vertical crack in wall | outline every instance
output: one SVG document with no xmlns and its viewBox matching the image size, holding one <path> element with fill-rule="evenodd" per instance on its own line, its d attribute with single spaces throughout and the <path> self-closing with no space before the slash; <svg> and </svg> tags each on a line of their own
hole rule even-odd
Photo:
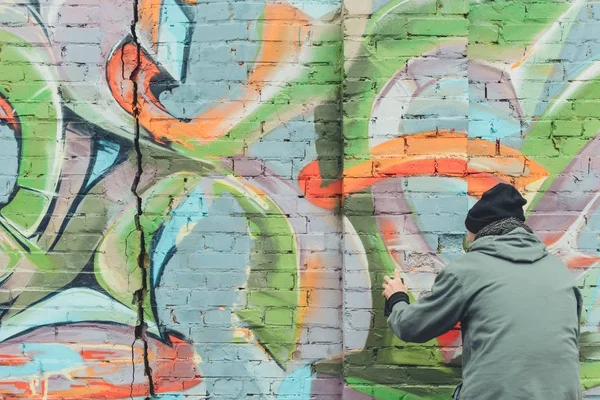
<svg viewBox="0 0 600 400">
<path fill-rule="evenodd" d="M 133 0 L 133 19 L 131 27 L 131 33 L 132 39 L 136 47 L 136 65 L 129 78 L 132 83 L 133 93 L 132 105 L 134 121 L 134 147 L 136 154 L 136 172 L 134 180 L 132 184 L 131 190 L 136 200 L 136 212 L 134 217 L 135 227 L 139 237 L 140 251 L 137 257 L 137 265 L 140 272 L 141 286 L 135 291 L 133 300 L 137 303 L 138 324 L 135 328 L 135 340 L 132 349 L 132 356 L 134 375 L 135 379 L 135 373 L 134 348 L 136 342 L 141 341 L 143 346 L 144 372 L 148 382 L 148 399 L 155 395 L 154 384 L 152 376 L 152 370 L 150 366 L 148 352 L 147 325 L 145 320 L 144 305 L 145 298 L 148 294 L 148 268 L 145 237 L 141 221 L 141 217 L 143 212 L 142 205 L 142 199 L 138 191 L 143 169 L 142 151 L 140 145 L 140 133 L 138 91 L 137 77 L 140 68 L 141 54 L 141 46 L 137 34 L 136 29 L 139 18 L 139 0 Z M 133 394 L 133 387 L 134 383 L 132 380 L 131 394 Z"/>
<path fill-rule="evenodd" d="M 337 107 L 339 128 L 340 132 L 339 139 L 339 158 L 338 162 L 339 174 L 339 179 L 344 183 L 344 169 L 346 161 L 345 157 L 346 135 L 344 122 L 345 82 L 346 75 L 345 66 L 345 25 L 347 12 L 346 7 L 346 0 L 340 0 L 340 40 L 341 44 L 339 66 L 340 87 L 336 94 L 338 97 Z M 346 372 L 346 339 L 347 335 L 346 328 L 346 297 L 347 293 L 346 262 L 346 225 L 344 222 L 344 217 L 346 213 L 345 201 L 343 193 L 340 196 L 339 218 L 340 222 L 341 236 L 340 240 L 341 254 L 341 269 L 340 273 L 341 295 L 342 296 L 339 320 L 341 332 L 341 345 L 342 349 L 341 362 L 341 370 L 342 380 L 345 380 Z M 344 400 L 346 391 L 343 389 L 340 400 Z"/>
</svg>

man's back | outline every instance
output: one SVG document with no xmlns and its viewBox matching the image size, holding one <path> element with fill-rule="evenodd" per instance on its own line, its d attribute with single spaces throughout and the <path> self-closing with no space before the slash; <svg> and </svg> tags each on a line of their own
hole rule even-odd
<svg viewBox="0 0 600 400">
<path fill-rule="evenodd" d="M 535 400 L 540 399 L 577 400 L 582 398 L 579 382 L 578 344 L 581 297 L 567 268 L 556 256 L 548 255 L 544 245 L 532 234 L 521 228 L 504 235 L 484 237 L 474 243 L 468 254 L 447 268 L 461 283 L 463 299 L 466 303 L 461 320 L 463 335 L 463 369 L 464 383 L 460 395 L 460 400 L 509 399 Z"/>
<path fill-rule="evenodd" d="M 568 269 L 557 257 L 549 255 L 545 245 L 535 236 L 527 225 L 523 206 L 528 202 L 516 188 L 508 184 L 500 183 L 482 194 L 481 198 L 468 212 L 465 221 L 468 240 L 474 243 L 467 254 L 446 267 L 437 275 L 430 295 L 410 304 L 406 286 L 402 281 L 398 270 L 392 278 L 384 277 L 385 314 L 388 318 L 388 325 L 396 335 L 406 342 L 426 342 L 447 332 L 460 322 L 463 335 L 463 385 L 458 398 L 464 400 L 578 400 L 582 398 L 579 371 L 579 326 L 582 298 Z"/>
<path fill-rule="evenodd" d="M 578 400 L 582 398 L 579 377 L 578 342 L 581 296 L 567 267 L 557 258 L 548 254 L 546 248 L 534 235 L 523 228 L 518 228 L 501 235 L 482 237 L 476 240 L 468 253 L 445 268 L 438 274 L 430 295 L 409 305 L 406 293 L 396 293 L 387 300 L 386 311 L 390 328 L 404 341 L 423 343 L 443 334 L 460 322 L 463 333 L 463 384 L 459 400 Z"/>
</svg>

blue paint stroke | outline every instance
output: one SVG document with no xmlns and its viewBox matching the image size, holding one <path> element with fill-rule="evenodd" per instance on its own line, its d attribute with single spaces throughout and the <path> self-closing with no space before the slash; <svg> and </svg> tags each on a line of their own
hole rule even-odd
<svg viewBox="0 0 600 400">
<path fill-rule="evenodd" d="M 11 194 L 13 193 L 17 179 L 19 164 L 18 153 L 19 145 L 12 130 L 6 125 L 0 123 L 0 161 L 3 167 L 0 173 L 0 206 L 6 204 L 11 198 Z"/>
<path fill-rule="evenodd" d="M 161 274 L 177 247 L 177 238 L 181 230 L 191 224 L 195 224 L 208 214 L 206 207 L 202 199 L 203 197 L 199 185 L 189 195 L 187 199 L 180 204 L 177 208 L 170 213 L 170 220 L 164 224 L 158 236 L 158 240 L 153 246 L 151 254 L 152 287 L 156 287 L 159 283 Z"/>
<path fill-rule="evenodd" d="M 180 5 L 173 0 L 163 0 L 161 8 L 159 24 L 157 61 L 175 80 L 180 81 L 184 80 L 185 64 L 185 56 L 186 48 L 191 27 L 191 21 L 183 11 Z"/>
<path fill-rule="evenodd" d="M 40 344 L 34 343 L 29 344 L 20 344 L 21 351 L 24 356 L 33 358 L 25 364 L 13 366 L 8 366 L 4 365 L 0 366 L 0 378 L 4 378 L 25 377 L 58 372 L 69 369 L 81 364 L 83 359 L 79 353 L 67 346 L 55 343 L 44 343 Z"/>
<path fill-rule="evenodd" d="M 318 19 L 330 13 L 337 11 L 341 6 L 341 0 L 322 0 L 318 1 L 310 0 L 312 1 L 300 0 L 288 0 L 289 3 L 314 19 Z"/>
<path fill-rule="evenodd" d="M 440 238 L 443 244 L 439 250 L 438 255 L 446 262 L 452 261 L 463 254 L 462 235 L 457 234 L 464 231 L 464 218 L 469 207 L 469 196 L 467 196 L 467 183 L 464 179 L 444 177 L 414 177 L 405 179 L 404 195 L 419 229 L 424 233 L 424 238 L 432 249 L 438 248 L 438 233 L 444 233 Z"/>
<path fill-rule="evenodd" d="M 499 116 L 491 106 L 479 103 L 470 105 L 469 112 L 469 122 L 484 122 L 480 125 L 486 126 L 486 122 L 491 128 L 488 132 L 483 132 L 473 128 L 475 124 L 471 125 L 468 133 L 469 137 L 475 137 L 495 141 L 496 139 L 517 138 L 521 136 L 521 127 L 519 122 L 509 116 Z"/>
<path fill-rule="evenodd" d="M 392 0 L 373 0 L 372 3 L 372 7 L 371 12 L 374 13 L 378 12 L 380 10 L 385 7 L 390 3 L 394 1 Z"/>
<path fill-rule="evenodd" d="M 305 366 L 289 375 L 284 379 L 279 389 L 276 399 L 279 400 L 311 400 L 311 394 L 313 374 L 310 366 Z"/>
<path fill-rule="evenodd" d="M 35 328 L 43 326 L 60 324 L 84 322 L 108 322 L 117 323 L 127 326 L 135 326 L 137 322 L 137 313 L 130 308 L 94 290 L 86 288 L 72 288 L 52 296 L 33 307 L 28 308 L 15 315 L 2 323 L 2 328 L 0 332 L 0 342 L 1 342 Z M 153 333 L 159 332 L 154 323 L 149 323 L 149 331 Z M 73 309 L 73 304 L 77 304 L 77 308 Z"/>
<path fill-rule="evenodd" d="M 95 157 L 95 162 L 92 171 L 88 177 L 88 181 L 85 188 L 88 189 L 110 169 L 114 164 L 118 156 L 120 148 L 120 145 L 116 143 L 104 140 L 97 141 L 97 153 Z"/>
<path fill-rule="evenodd" d="M 263 160 L 269 170 L 284 178 L 290 178 L 296 179 L 304 167 L 318 158 L 318 154 L 316 148 L 316 142 L 319 137 L 316 131 L 314 117 L 315 116 L 311 115 L 306 117 L 300 116 L 294 118 L 270 131 L 263 139 L 252 144 L 248 150 L 248 156 L 252 158 Z M 272 154 L 277 154 L 277 159 L 273 159 Z"/>
<path fill-rule="evenodd" d="M 163 394 L 155 395 L 151 397 L 151 400 L 184 400 L 188 397 L 184 397 L 184 395 L 182 394 L 175 393 L 171 394 Z M 148 398 L 146 397 L 140 397 L 133 399 L 134 400 L 145 400 Z"/>
</svg>

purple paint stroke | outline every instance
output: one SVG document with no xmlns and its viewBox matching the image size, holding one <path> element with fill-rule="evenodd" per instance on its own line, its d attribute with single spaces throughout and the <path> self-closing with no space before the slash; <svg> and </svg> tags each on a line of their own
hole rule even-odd
<svg viewBox="0 0 600 400">
<path fill-rule="evenodd" d="M 412 80 L 416 88 L 410 97 L 414 99 L 429 87 L 434 85 L 442 78 L 447 77 L 447 69 L 444 69 L 443 76 L 438 62 L 442 60 L 435 57 L 440 57 L 440 51 L 442 56 L 447 53 L 452 53 L 448 51 L 457 48 L 464 48 L 465 45 L 454 45 L 443 47 L 438 51 L 437 49 L 423 54 L 422 58 L 410 60 L 402 69 L 395 73 L 376 98 L 372 108 L 374 110 L 378 108 L 381 102 L 389 93 L 399 80 L 408 79 Z M 466 61 L 459 60 L 459 64 L 466 64 Z"/>
<path fill-rule="evenodd" d="M 380 182 L 373 186 L 372 191 L 375 213 L 375 218 L 380 231 L 387 228 L 386 224 L 392 224 L 395 228 L 395 237 L 384 239 L 387 249 L 392 257 L 402 270 L 407 283 L 418 298 L 430 290 L 436 275 L 446 264 L 445 262 L 427 242 L 412 213 L 410 206 L 406 200 L 402 185 L 404 178 L 396 178 Z"/>
<path fill-rule="evenodd" d="M 471 60 L 468 66 L 468 75 L 470 83 L 476 83 L 480 82 L 485 83 L 492 83 L 496 85 L 494 88 L 496 98 L 508 100 L 510 106 L 516 113 L 519 121 L 524 122 L 524 112 L 518 100 L 518 96 L 511 79 L 509 75 L 498 69 L 487 65 L 483 65 Z"/>
</svg>

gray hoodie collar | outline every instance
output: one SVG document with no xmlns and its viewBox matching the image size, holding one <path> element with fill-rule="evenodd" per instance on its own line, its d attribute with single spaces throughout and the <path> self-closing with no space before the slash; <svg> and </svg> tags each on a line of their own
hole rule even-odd
<svg viewBox="0 0 600 400">
<path fill-rule="evenodd" d="M 508 260 L 512 262 L 527 263 L 531 263 L 539 260 L 548 255 L 547 247 L 533 234 L 522 228 L 517 228 L 506 234 L 498 236 L 487 236 L 477 239 L 469 248 L 468 252 L 480 252 L 491 256 Z"/>
</svg>

